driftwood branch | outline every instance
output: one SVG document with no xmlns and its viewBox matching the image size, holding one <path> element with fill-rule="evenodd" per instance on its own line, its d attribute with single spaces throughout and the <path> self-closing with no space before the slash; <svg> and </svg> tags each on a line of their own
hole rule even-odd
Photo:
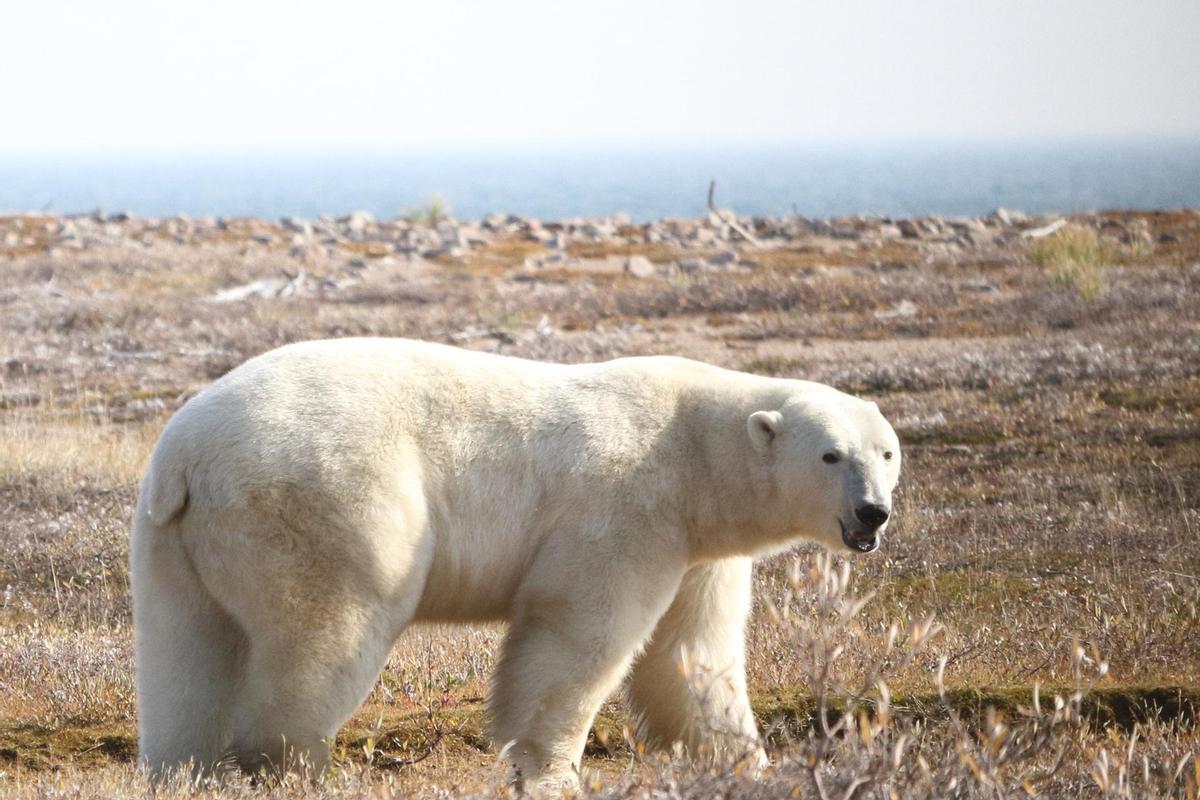
<svg viewBox="0 0 1200 800">
<path fill-rule="evenodd" d="M 1021 238 L 1034 239 L 1039 239 L 1051 235 L 1067 225 L 1067 219 L 1059 219 L 1044 226 L 1024 231 Z"/>
<path fill-rule="evenodd" d="M 716 216 L 721 222 L 729 227 L 750 244 L 756 247 L 763 247 L 757 238 L 742 226 L 736 219 L 732 212 L 725 210 L 718 209 L 715 204 L 715 188 L 716 182 L 714 178 L 710 183 L 708 192 L 707 205 L 711 214 Z"/>
</svg>

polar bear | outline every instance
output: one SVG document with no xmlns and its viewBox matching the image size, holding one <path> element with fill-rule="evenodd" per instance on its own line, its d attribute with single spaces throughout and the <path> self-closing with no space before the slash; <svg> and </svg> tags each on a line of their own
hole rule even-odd
<svg viewBox="0 0 1200 800">
<path fill-rule="evenodd" d="M 400 632 L 412 621 L 510 621 L 488 701 L 491 733 L 516 773 L 534 788 L 573 782 L 594 713 L 624 676 L 638 732 L 647 742 L 762 758 L 744 676 L 744 630 L 751 603 L 751 558 L 808 539 L 852 553 L 872 552 L 887 524 L 901 460 L 897 437 L 876 406 L 820 384 L 749 375 L 675 357 L 637 357 L 584 365 L 548 364 L 398 339 L 346 339 L 292 344 L 249 360 L 188 402 L 169 422 L 156 447 L 141 488 L 131 540 L 140 760 L 155 776 L 185 765 L 202 772 L 235 761 L 248 769 L 293 767 L 302 759 L 319 770 L 329 761 L 328 741 L 371 690 Z M 678 667 L 681 659 L 719 680 L 697 693 Z"/>
</svg>

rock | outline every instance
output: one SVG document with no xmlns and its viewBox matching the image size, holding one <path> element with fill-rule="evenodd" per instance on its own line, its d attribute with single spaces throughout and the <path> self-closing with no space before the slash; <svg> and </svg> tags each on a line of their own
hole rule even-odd
<svg viewBox="0 0 1200 800">
<path fill-rule="evenodd" d="M 531 219 L 523 224 L 524 236 L 528 239 L 541 242 L 550 234 L 538 219 Z"/>
<path fill-rule="evenodd" d="M 732 250 L 722 250 L 715 253 L 708 258 L 708 263 L 715 266 L 724 267 L 735 264 L 739 261 L 739 257 L 738 253 Z"/>
<path fill-rule="evenodd" d="M 598 240 L 610 238 L 615 232 L 615 229 L 610 224 L 601 222 L 588 222 L 581 225 L 580 232 L 584 235 Z"/>
<path fill-rule="evenodd" d="M 485 232 L 483 228 L 469 224 L 462 226 L 460 235 L 465 240 L 467 248 L 476 247 L 483 247 L 490 243 L 491 239 L 490 233 Z"/>
<path fill-rule="evenodd" d="M 915 316 L 918 310 L 916 305 L 907 299 L 902 301 L 893 308 L 889 310 L 879 311 L 875 312 L 875 318 L 880 319 L 903 318 Z"/>
<path fill-rule="evenodd" d="M 909 219 L 903 219 L 898 222 L 897 226 L 903 238 L 916 239 L 920 239 L 923 235 L 921 230 L 913 220 Z"/>
<path fill-rule="evenodd" d="M 297 290 L 304 287 L 306 280 L 306 275 L 302 269 L 296 276 L 285 274 L 279 278 L 265 279 L 242 285 L 221 290 L 217 292 L 209 298 L 211 302 L 220 303 L 227 303 L 236 302 L 252 298 L 272 298 L 287 297 L 296 294 Z"/>
<path fill-rule="evenodd" d="M 430 259 L 441 257 L 456 259 L 464 257 L 468 252 L 465 248 L 451 245 L 452 246 L 448 246 L 437 247 L 423 251 L 421 254 L 423 258 Z"/>
<path fill-rule="evenodd" d="M 677 261 L 677 267 L 681 272 L 689 274 L 701 271 L 705 268 L 705 264 L 700 258 L 684 258 Z"/>
<path fill-rule="evenodd" d="M 625 272 L 637 278 L 648 278 L 654 276 L 657 272 L 655 266 L 646 256 L 637 255 L 629 257 L 626 261 L 624 267 Z"/>
<path fill-rule="evenodd" d="M 969 218 L 959 218 L 951 220 L 949 224 L 956 232 L 969 234 L 976 233 L 982 234 L 988 232 L 988 228 L 981 219 Z"/>
<path fill-rule="evenodd" d="M 454 223 L 442 222 L 437 225 L 436 231 L 441 242 L 442 248 L 450 248 L 465 249 L 469 248 L 469 242 L 467 237 L 461 227 Z"/>
<path fill-rule="evenodd" d="M 73 249 L 82 249 L 84 245 L 76 226 L 72 221 L 67 220 L 58 226 L 56 233 L 55 245 Z"/>
<path fill-rule="evenodd" d="M 735 217 L 733 210 L 721 209 L 716 211 L 709 210 L 706 219 L 708 225 L 715 228 L 723 228 L 728 224 L 727 220 Z"/>
<path fill-rule="evenodd" d="M 369 212 L 363 211 L 355 211 L 341 220 L 347 230 L 355 234 L 362 234 L 369 224 L 374 223 L 375 219 Z"/>
<path fill-rule="evenodd" d="M 996 209 L 988 215 L 987 220 L 1006 227 L 1015 224 L 1027 221 L 1027 215 L 1022 212 L 1008 209 L 1001 207 Z"/>
<path fill-rule="evenodd" d="M 903 236 L 902 232 L 899 226 L 895 224 L 886 223 L 881 225 L 877 230 L 877 234 L 881 239 L 888 240 L 900 238 Z"/>
</svg>

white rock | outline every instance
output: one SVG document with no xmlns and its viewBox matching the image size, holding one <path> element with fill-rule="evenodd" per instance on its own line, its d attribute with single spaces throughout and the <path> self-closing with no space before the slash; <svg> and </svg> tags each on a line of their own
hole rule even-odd
<svg viewBox="0 0 1200 800">
<path fill-rule="evenodd" d="M 1002 226 L 1008 226 L 1027 221 L 1027 215 L 1022 212 L 1008 209 L 1001 207 L 994 210 L 988 217 L 988 219 L 997 223 Z"/>
<path fill-rule="evenodd" d="M 903 300 L 892 309 L 876 312 L 874 316 L 878 319 L 905 318 L 915 316 L 918 311 L 917 305 L 906 299 Z"/>
<path fill-rule="evenodd" d="M 649 259 L 644 256 L 638 255 L 632 255 L 626 261 L 624 267 L 626 273 L 638 278 L 647 278 L 656 275 L 656 269 L 653 263 Z"/>
<path fill-rule="evenodd" d="M 601 222 L 588 222 L 581 226 L 581 233 L 594 239 L 604 239 L 610 237 L 615 233 L 615 229 L 611 225 Z"/>
<path fill-rule="evenodd" d="M 363 233 L 368 225 L 374 223 L 374 217 L 369 212 L 363 211 L 355 211 L 346 217 L 344 223 L 346 228 L 351 232 L 357 234 Z"/>
</svg>

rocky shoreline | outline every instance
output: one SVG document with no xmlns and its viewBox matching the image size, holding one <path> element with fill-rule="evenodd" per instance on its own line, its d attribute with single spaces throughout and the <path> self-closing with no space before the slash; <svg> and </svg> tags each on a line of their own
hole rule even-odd
<svg viewBox="0 0 1200 800">
<path fill-rule="evenodd" d="M 252 259 L 267 257 L 279 262 L 279 276 L 217 291 L 213 300 L 234 301 L 254 296 L 282 296 L 318 290 L 327 291 L 361 281 L 370 270 L 423 263 L 496 267 L 515 280 L 536 280 L 541 276 L 565 273 L 624 275 L 641 279 L 694 273 L 748 271 L 776 265 L 778 253 L 806 252 L 815 266 L 827 255 L 834 264 L 851 260 L 878 267 L 894 261 L 1006 259 L 1020 243 L 1050 235 L 1071 221 L 1090 226 L 1125 246 L 1147 248 L 1179 241 L 1177 233 L 1157 230 L 1148 218 L 1158 212 L 1113 212 L 1068 216 L 1053 214 L 1031 215 L 1002 208 L 982 217 L 929 216 L 899 219 L 863 216 L 812 219 L 801 216 L 751 217 L 716 208 L 702 218 L 669 218 L 637 224 L 624 215 L 546 220 L 496 212 L 478 220 L 456 220 L 434 207 L 417 216 L 379 220 L 364 211 L 312 220 L 174 216 L 163 218 L 96 212 L 70 215 L 17 214 L 0 217 L 0 259 L 39 256 L 64 261 L 100 252 L 133 251 L 166 255 L 170 249 L 216 247 Z"/>
<path fill-rule="evenodd" d="M 695 250 L 740 246 L 773 247 L 817 237 L 859 242 L 909 240 L 943 244 L 950 251 L 1007 245 L 1017 238 L 1050 234 L 1064 214 L 1032 215 L 1000 208 L 984 217 L 958 217 L 930 216 L 906 218 L 859 216 L 816 219 L 795 215 L 785 217 L 739 216 L 730 211 L 714 211 L 701 218 L 668 218 L 646 223 L 633 223 L 626 215 L 548 220 L 497 213 L 475 220 L 457 220 L 451 217 L 378 219 L 364 211 L 312 220 L 290 217 L 274 220 L 240 217 L 139 217 L 127 212 L 106 215 L 101 211 L 70 215 L 24 214 L 0 215 L 0 256 L 40 246 L 52 255 L 60 251 L 127 245 L 149 247 L 167 238 L 177 244 L 196 244 L 231 234 L 264 246 L 289 245 L 293 256 L 301 257 L 318 248 L 334 248 L 352 243 L 378 245 L 378 253 L 428 258 L 465 256 L 472 248 L 485 247 L 498 238 L 515 236 L 561 252 L 571 243 L 660 244 Z M 730 263 L 727 255 L 710 260 L 716 267 Z M 553 257 L 541 263 L 556 263 Z"/>
</svg>

